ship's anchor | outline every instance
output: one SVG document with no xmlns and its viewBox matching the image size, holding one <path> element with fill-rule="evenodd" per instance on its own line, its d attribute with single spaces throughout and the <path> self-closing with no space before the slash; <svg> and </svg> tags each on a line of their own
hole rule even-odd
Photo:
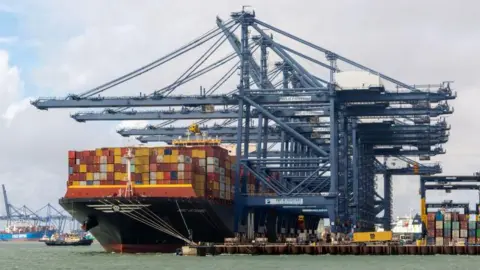
<svg viewBox="0 0 480 270">
<path fill-rule="evenodd" d="M 121 210 L 119 205 L 112 205 L 112 210 L 115 212 L 120 212 L 120 210 Z"/>
</svg>

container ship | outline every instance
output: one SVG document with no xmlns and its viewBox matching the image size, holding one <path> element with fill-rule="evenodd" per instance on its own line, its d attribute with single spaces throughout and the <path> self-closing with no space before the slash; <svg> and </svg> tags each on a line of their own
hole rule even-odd
<svg viewBox="0 0 480 270">
<path fill-rule="evenodd" d="M 189 145 L 177 142 L 173 146 L 161 147 L 104 148 L 88 151 L 68 151 L 69 175 L 66 194 L 60 200 L 60 205 L 82 224 L 83 229 L 90 232 L 107 252 L 128 253 L 140 253 L 151 252 L 166 253 L 173 252 L 187 242 L 223 242 L 226 237 L 233 237 L 234 212 L 233 203 L 235 184 L 233 180 L 235 157 L 230 155 L 228 150 L 219 146 L 217 140 L 208 145 L 201 141 L 189 140 Z M 248 193 L 255 191 L 255 178 L 249 174 L 246 176 Z"/>
<path fill-rule="evenodd" d="M 0 231 L 0 241 L 38 241 L 44 237 L 51 237 L 56 231 L 55 227 L 49 226 L 38 226 L 26 223 L 16 222 L 11 224 L 10 224 L 2 231 Z"/>
</svg>

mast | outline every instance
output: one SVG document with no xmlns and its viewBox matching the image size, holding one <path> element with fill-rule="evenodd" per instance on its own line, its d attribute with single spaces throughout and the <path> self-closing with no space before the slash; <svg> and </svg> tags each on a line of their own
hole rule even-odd
<svg viewBox="0 0 480 270">
<path fill-rule="evenodd" d="M 127 168 L 127 182 L 125 192 L 125 197 L 132 197 L 133 195 L 133 186 L 131 178 L 131 161 L 134 157 L 132 153 L 132 148 L 129 147 L 127 150 L 127 154 L 124 157 L 126 158 Z"/>
</svg>

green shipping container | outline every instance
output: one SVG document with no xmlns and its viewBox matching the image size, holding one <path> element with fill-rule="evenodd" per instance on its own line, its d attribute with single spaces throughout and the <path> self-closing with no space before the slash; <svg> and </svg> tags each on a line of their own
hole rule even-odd
<svg viewBox="0 0 480 270">
<path fill-rule="evenodd" d="M 480 238 L 480 229 L 479 227 L 476 231 L 477 238 Z"/>
<path fill-rule="evenodd" d="M 455 230 L 459 230 L 460 228 L 460 226 L 458 221 L 454 221 L 453 223 L 452 221 L 452 229 Z"/>
<path fill-rule="evenodd" d="M 474 221 L 470 221 L 468 227 L 469 225 L 469 230 L 477 229 L 476 228 L 476 222 Z"/>
<path fill-rule="evenodd" d="M 451 229 L 452 227 L 452 226 L 451 222 L 444 222 L 444 228 L 447 229 Z"/>
</svg>

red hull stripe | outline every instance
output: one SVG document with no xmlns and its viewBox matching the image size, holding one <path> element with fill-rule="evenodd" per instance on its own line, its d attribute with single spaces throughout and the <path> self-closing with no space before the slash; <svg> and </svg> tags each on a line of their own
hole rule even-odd
<svg viewBox="0 0 480 270">
<path fill-rule="evenodd" d="M 181 248 L 181 245 L 175 244 L 162 244 L 152 245 L 130 244 L 110 244 L 108 245 L 103 245 L 103 247 L 107 252 L 124 253 L 174 253 L 177 248 Z"/>
</svg>

